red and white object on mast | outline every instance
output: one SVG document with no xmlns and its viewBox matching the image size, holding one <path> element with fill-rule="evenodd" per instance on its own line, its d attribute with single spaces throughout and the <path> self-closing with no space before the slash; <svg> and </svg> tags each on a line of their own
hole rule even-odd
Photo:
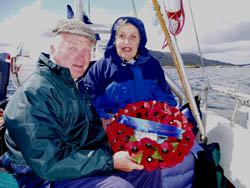
<svg viewBox="0 0 250 188">
<path fill-rule="evenodd" d="M 163 0 L 164 9 L 168 20 L 168 28 L 170 33 L 175 36 L 179 34 L 182 30 L 185 22 L 185 14 L 183 6 L 183 0 Z M 162 47 L 163 48 L 167 47 L 166 38 Z"/>
</svg>

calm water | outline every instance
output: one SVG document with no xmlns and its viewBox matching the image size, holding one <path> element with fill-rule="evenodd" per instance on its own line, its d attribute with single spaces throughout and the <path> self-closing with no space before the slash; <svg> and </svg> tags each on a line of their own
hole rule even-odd
<svg viewBox="0 0 250 188">
<path fill-rule="evenodd" d="M 208 83 L 225 87 L 237 89 L 236 90 L 241 93 L 250 94 L 250 68 L 207 68 L 203 69 L 193 68 L 186 69 L 186 73 L 190 83 L 192 90 L 194 96 L 202 93 L 203 89 Z M 232 97 L 224 95 L 220 95 L 220 93 L 215 91 L 210 91 L 208 95 L 208 103 L 207 107 L 211 110 L 216 112 L 221 115 L 227 118 L 231 118 L 236 101 L 232 99 Z M 168 69 L 167 72 L 174 81 L 182 88 L 176 69 Z M 238 123 L 243 123 L 246 119 L 246 113 L 240 113 L 238 117 Z M 15 91 L 15 88 L 10 80 L 10 84 L 8 88 L 8 96 L 12 95 Z"/>
<path fill-rule="evenodd" d="M 238 92 L 246 94 L 250 94 L 250 68 L 207 68 L 203 69 L 191 68 L 186 69 L 186 73 L 190 83 L 192 90 L 194 96 L 203 92 L 202 90 L 208 83 L 221 86 L 230 88 L 234 88 Z M 208 94 L 208 101 L 207 108 L 225 117 L 231 119 L 233 112 L 236 102 L 233 98 L 227 95 L 221 95 L 219 92 L 210 90 Z M 178 85 L 182 88 L 176 69 L 168 69 L 167 72 L 173 80 L 177 82 Z M 239 113 L 237 122 L 245 126 L 245 122 L 247 118 L 246 113 Z"/>
</svg>

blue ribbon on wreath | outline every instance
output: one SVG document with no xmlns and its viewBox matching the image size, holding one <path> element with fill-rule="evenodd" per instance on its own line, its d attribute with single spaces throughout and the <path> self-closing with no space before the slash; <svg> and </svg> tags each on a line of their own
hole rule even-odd
<svg viewBox="0 0 250 188">
<path fill-rule="evenodd" d="M 118 120 L 117 123 L 120 123 L 132 128 L 133 128 L 138 131 L 146 132 L 151 133 L 155 133 L 159 136 L 166 137 L 166 136 L 175 137 L 179 139 L 182 139 L 182 133 L 185 132 L 184 130 L 178 127 L 170 125 L 160 123 L 148 120 L 136 118 L 134 117 L 123 115 L 121 115 Z"/>
</svg>

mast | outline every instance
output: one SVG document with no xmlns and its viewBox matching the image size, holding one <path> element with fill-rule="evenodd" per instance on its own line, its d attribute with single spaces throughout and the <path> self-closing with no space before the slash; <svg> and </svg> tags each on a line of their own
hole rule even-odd
<svg viewBox="0 0 250 188">
<path fill-rule="evenodd" d="M 75 14 L 75 19 L 81 20 L 82 22 L 83 16 L 83 11 L 82 0 L 74 0 L 74 4 Z"/>
<path fill-rule="evenodd" d="M 183 61 L 175 38 L 169 34 L 169 33 L 164 20 L 160 11 L 160 9 L 157 0 L 152 0 L 158 17 L 160 22 L 170 50 L 172 58 L 174 62 L 179 76 L 185 93 L 188 102 L 193 115 L 197 123 L 201 136 L 200 138 L 202 142 L 206 141 L 206 136 L 202 123 L 197 106 L 192 93 L 188 79 L 186 75 Z"/>
</svg>

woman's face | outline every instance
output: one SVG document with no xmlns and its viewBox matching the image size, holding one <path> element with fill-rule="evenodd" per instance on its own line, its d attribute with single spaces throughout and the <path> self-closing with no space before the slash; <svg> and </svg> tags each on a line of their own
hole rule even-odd
<svg viewBox="0 0 250 188">
<path fill-rule="evenodd" d="M 123 59 L 127 61 L 129 61 L 135 57 L 137 52 L 140 40 L 140 35 L 138 29 L 133 25 L 128 23 L 121 26 L 120 27 L 116 33 L 116 39 L 115 41 L 117 54 Z"/>
</svg>

